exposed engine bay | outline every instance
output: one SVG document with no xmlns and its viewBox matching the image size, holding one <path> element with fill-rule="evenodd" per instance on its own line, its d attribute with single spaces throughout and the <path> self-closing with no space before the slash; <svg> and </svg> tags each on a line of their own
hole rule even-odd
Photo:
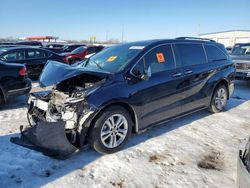
<svg viewBox="0 0 250 188">
<path fill-rule="evenodd" d="M 98 110 L 93 104 L 88 104 L 87 97 L 104 85 L 105 81 L 111 73 L 90 70 L 80 67 L 68 65 L 53 61 L 49 61 L 46 65 L 39 79 L 39 83 L 41 87 L 53 86 L 52 90 L 31 93 L 28 100 L 28 111 L 27 115 L 29 123 L 29 126 L 20 126 L 21 136 L 19 137 L 13 137 L 9 140 L 16 144 L 35 150 L 40 151 L 46 155 L 57 158 L 64 159 L 76 151 L 78 147 L 83 147 L 85 143 L 85 139 L 88 129 L 87 124 Z"/>
<path fill-rule="evenodd" d="M 62 82 L 53 88 L 51 92 L 43 93 L 32 93 L 28 101 L 29 107 L 28 115 L 29 119 L 30 125 L 33 126 L 39 121 L 54 122 L 62 121 L 66 122 L 65 126 L 66 130 L 70 129 L 74 129 L 78 127 L 79 118 L 86 110 L 86 99 L 85 101 L 86 96 L 95 91 L 99 87 L 101 86 L 104 81 L 97 77 L 93 76 L 86 75 L 84 74 L 67 80 Z"/>
</svg>

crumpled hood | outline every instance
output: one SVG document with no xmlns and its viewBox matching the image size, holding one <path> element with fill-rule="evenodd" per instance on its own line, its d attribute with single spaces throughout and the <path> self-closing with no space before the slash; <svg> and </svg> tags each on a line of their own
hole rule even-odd
<svg viewBox="0 0 250 188">
<path fill-rule="evenodd" d="M 235 63 L 245 63 L 250 64 L 250 55 L 231 55 L 232 61 Z"/>
<path fill-rule="evenodd" d="M 55 61 L 48 61 L 44 68 L 42 73 L 39 79 L 39 83 L 41 87 L 45 87 L 60 83 L 61 82 L 70 78 L 83 74 L 93 75 L 102 78 L 108 77 L 108 76 L 112 74 L 108 72 L 104 72 L 92 69 L 89 69 L 85 67 L 68 65 L 69 64 L 65 64 Z"/>
</svg>

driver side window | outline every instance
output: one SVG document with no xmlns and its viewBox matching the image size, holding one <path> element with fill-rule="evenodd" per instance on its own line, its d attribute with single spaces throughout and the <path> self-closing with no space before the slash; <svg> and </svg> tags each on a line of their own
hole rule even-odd
<svg viewBox="0 0 250 188">
<path fill-rule="evenodd" d="M 134 76 L 139 77 L 143 76 L 141 75 L 144 74 L 145 70 L 144 61 L 143 57 L 135 66 L 132 70 L 131 72 Z"/>
<path fill-rule="evenodd" d="M 135 66 L 132 70 L 131 72 L 134 76 L 139 77 L 143 74 L 147 72 L 146 70 L 150 70 L 150 74 L 153 73 L 151 74 L 162 72 L 167 70 L 171 70 L 175 68 L 175 64 L 174 57 L 171 45 L 169 43 L 168 45 L 164 45 L 154 48 L 145 55 Z"/>
<path fill-rule="evenodd" d="M 170 44 L 166 45 L 164 45 L 157 47 L 153 49 L 147 54 L 146 54 L 144 58 L 145 58 L 146 67 L 148 67 L 150 66 L 152 73 L 152 74 L 165 71 L 168 70 L 170 70 L 175 68 L 174 56 L 173 55 L 172 49 Z"/>
</svg>

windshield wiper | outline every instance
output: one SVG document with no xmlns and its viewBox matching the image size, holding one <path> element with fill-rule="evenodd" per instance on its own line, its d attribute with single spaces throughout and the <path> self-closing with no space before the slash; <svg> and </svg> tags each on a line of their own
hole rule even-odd
<svg viewBox="0 0 250 188">
<path fill-rule="evenodd" d="M 90 61 L 93 62 L 99 69 L 104 70 L 96 61 Z M 90 60 L 90 59 L 89 57 L 86 61 L 86 64 L 85 62 L 84 67 L 88 66 L 86 65 L 89 64 Z"/>
</svg>

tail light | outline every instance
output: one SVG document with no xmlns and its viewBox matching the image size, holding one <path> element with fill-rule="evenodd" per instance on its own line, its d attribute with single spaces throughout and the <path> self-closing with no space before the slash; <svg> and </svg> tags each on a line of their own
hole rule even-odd
<svg viewBox="0 0 250 188">
<path fill-rule="evenodd" d="M 27 74 L 27 69 L 24 67 L 19 70 L 19 75 L 22 76 L 26 76 Z"/>
</svg>

